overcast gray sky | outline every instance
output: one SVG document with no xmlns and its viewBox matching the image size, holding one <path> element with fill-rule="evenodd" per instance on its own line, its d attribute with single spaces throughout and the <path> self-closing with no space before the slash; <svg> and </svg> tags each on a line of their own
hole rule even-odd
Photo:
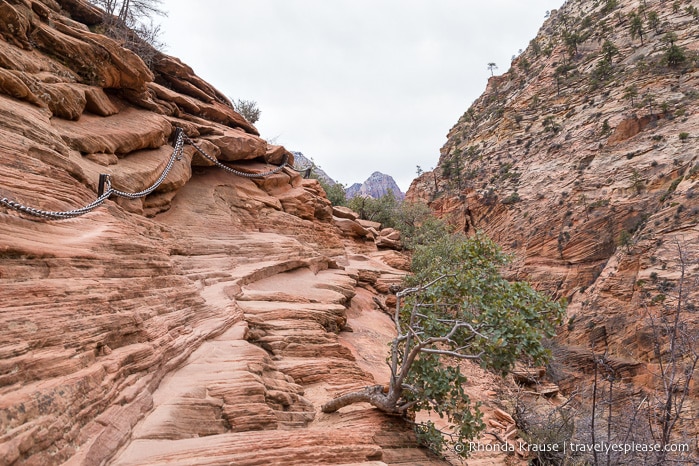
<svg viewBox="0 0 699 466">
<path fill-rule="evenodd" d="M 545 11 L 561 7 L 564 0 L 199 0 L 163 0 L 163 7 L 169 15 L 161 20 L 166 51 L 191 66 L 197 74 L 229 97 L 256 101 L 262 112 L 257 127 L 264 138 L 310 157 L 332 177 L 345 185 L 363 181 L 376 170 L 393 176 L 403 191 L 407 190 L 419 164 L 425 170 L 435 166 L 449 130 L 485 88 L 489 74 L 487 63 L 496 62 L 499 74 L 508 70 L 512 56 L 526 47 L 544 21 Z"/>
</svg>

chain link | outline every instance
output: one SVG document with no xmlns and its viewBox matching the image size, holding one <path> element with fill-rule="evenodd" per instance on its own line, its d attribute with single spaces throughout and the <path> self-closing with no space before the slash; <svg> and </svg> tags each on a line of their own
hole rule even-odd
<svg viewBox="0 0 699 466">
<path fill-rule="evenodd" d="M 81 208 L 68 211 L 47 211 L 26 206 L 6 198 L 0 199 L 0 204 L 18 211 L 26 213 L 34 216 L 51 219 L 63 219 L 76 217 L 87 213 L 102 205 L 110 196 L 112 193 L 112 189 L 110 188 L 101 196 L 91 203 Z"/>
<path fill-rule="evenodd" d="M 190 139 L 181 128 L 176 128 L 176 139 L 173 152 L 165 168 L 157 180 L 148 188 L 139 192 L 133 193 L 118 190 L 112 187 L 109 175 L 105 176 L 106 189 L 103 194 L 90 204 L 77 209 L 66 211 L 49 211 L 33 208 L 4 197 L 0 199 L 0 205 L 13 209 L 17 211 L 38 217 L 50 219 L 63 219 L 76 217 L 87 213 L 102 205 L 112 195 L 129 199 L 135 199 L 147 196 L 157 189 L 167 177 L 173 167 L 176 160 L 181 161 L 185 142 L 192 145 L 200 154 L 220 168 L 241 177 L 250 178 L 261 178 L 278 173 L 288 166 L 288 155 L 285 153 L 281 165 L 274 169 L 264 173 L 247 173 L 239 171 L 220 163 L 216 158 L 208 154 Z"/>
<path fill-rule="evenodd" d="M 263 173 L 248 173 L 239 171 L 220 163 L 216 158 L 208 154 L 188 137 L 189 136 L 184 135 L 186 142 L 192 146 L 205 158 L 219 167 L 238 176 L 249 178 L 263 178 L 270 175 L 278 173 L 284 169 L 288 164 L 288 155 L 284 154 L 283 162 L 278 167 L 270 171 Z"/>
<path fill-rule="evenodd" d="M 160 186 L 161 183 L 166 179 L 174 164 L 175 160 L 181 160 L 184 143 L 183 135 L 184 133 L 180 131 L 176 140 L 175 147 L 164 170 L 152 186 L 142 191 L 134 193 L 130 193 L 114 189 L 112 189 L 112 193 L 122 198 L 135 199 L 147 196 Z"/>
</svg>

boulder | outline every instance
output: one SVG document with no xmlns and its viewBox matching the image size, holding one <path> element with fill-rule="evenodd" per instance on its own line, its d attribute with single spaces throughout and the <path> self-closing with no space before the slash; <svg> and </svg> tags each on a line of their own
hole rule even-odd
<svg viewBox="0 0 699 466">
<path fill-rule="evenodd" d="M 377 222 L 369 221 L 370 220 L 357 219 L 358 223 L 366 228 L 370 228 L 375 230 L 376 231 L 380 231 L 381 229 L 381 223 Z"/>
<path fill-rule="evenodd" d="M 359 214 L 346 207 L 342 206 L 333 206 L 333 215 L 336 217 L 348 219 L 357 221 L 359 218 Z"/>
<path fill-rule="evenodd" d="M 229 161 L 246 160 L 264 157 L 267 152 L 267 143 L 262 139 L 238 129 L 226 129 L 223 135 L 205 136 L 204 138 L 217 146 L 220 151 L 220 160 L 225 161 Z"/>
<path fill-rule="evenodd" d="M 380 236 L 388 239 L 394 241 L 399 241 L 400 239 L 400 233 L 399 231 L 392 228 L 385 228 L 380 231 Z"/>
<path fill-rule="evenodd" d="M 356 221 L 344 218 L 333 216 L 333 220 L 335 224 L 342 232 L 345 235 L 359 238 L 360 237 L 364 237 L 369 234 L 368 230 L 363 227 L 358 223 Z"/>
<path fill-rule="evenodd" d="M 96 87 L 88 86 L 84 86 L 84 93 L 86 101 L 85 110 L 100 116 L 110 116 L 118 113 L 119 109 L 112 102 L 103 89 Z"/>
<path fill-rule="evenodd" d="M 385 236 L 379 236 L 375 241 L 376 246 L 379 248 L 398 250 L 402 250 L 402 243 L 398 240 L 392 240 Z"/>
</svg>

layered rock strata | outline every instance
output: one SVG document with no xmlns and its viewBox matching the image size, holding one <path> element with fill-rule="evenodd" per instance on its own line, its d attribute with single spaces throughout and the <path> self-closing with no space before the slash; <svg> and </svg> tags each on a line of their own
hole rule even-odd
<svg viewBox="0 0 699 466">
<path fill-rule="evenodd" d="M 312 384 L 328 384 L 328 393 L 372 378 L 353 363 L 351 354 L 338 341 L 344 306 L 352 291 L 353 275 L 326 271 L 347 260 L 341 232 L 333 222 L 332 209 L 320 185 L 289 168 L 260 180 L 237 177 L 213 165 L 188 145 L 162 184 L 151 194 L 133 199 L 113 198 L 86 215 L 60 221 L 36 218 L 5 207 L 0 207 L 0 464 L 22 465 L 139 463 L 138 442 L 148 442 L 148 461 L 192 464 L 206 457 L 228 463 L 307 464 L 312 461 L 332 463 L 395 463 L 427 460 L 404 424 L 366 409 L 323 424 L 316 418 Z M 233 110 L 224 96 L 175 58 L 157 54 L 150 68 L 136 55 L 99 33 L 102 14 L 81 0 L 19 0 L 0 2 L 0 197 L 46 211 L 66 211 L 87 205 L 97 197 L 99 173 L 109 174 L 114 188 L 135 193 L 154 184 L 172 153 L 176 127 L 220 162 L 249 173 L 265 173 L 292 154 L 261 139 L 256 129 Z M 326 276 L 334 298 L 301 308 L 280 294 L 276 310 L 263 308 L 269 296 L 239 306 L 238 297 L 256 295 L 250 284 L 286 272 Z M 293 289 L 289 296 L 304 296 L 306 289 Z M 266 452 L 250 447 L 267 444 Z M 332 353 L 332 364 L 320 357 Z"/>
<path fill-rule="evenodd" d="M 563 377 L 568 388 L 579 387 L 581 380 L 589 382 L 593 364 L 592 351 L 611 357 L 621 379 L 647 389 L 662 385 L 653 374 L 659 373 L 656 351 L 668 352 L 667 339 L 654 337 L 652 316 L 668 316 L 679 301 L 682 325 L 693 335 L 698 331 L 694 310 L 698 294 L 695 250 L 699 244 L 699 168 L 697 146 L 699 67 L 697 2 L 589 1 L 566 2 L 561 9 L 552 12 L 528 48 L 514 59 L 507 73 L 490 78 L 486 89 L 449 132 L 437 169 L 415 179 L 406 198 L 425 202 L 464 232 L 484 231 L 515 256 L 510 275 L 536 283 L 539 288 L 569 301 L 567 322 L 560 330 L 558 357 L 571 369 Z M 691 400 L 685 406 L 687 418 L 697 420 L 699 385 L 695 382 L 688 387 Z"/>
</svg>

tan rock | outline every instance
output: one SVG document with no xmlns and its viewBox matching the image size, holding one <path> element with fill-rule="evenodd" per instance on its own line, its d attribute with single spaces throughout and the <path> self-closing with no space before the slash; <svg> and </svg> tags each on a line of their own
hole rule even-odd
<svg viewBox="0 0 699 466">
<path fill-rule="evenodd" d="M 516 258 L 507 272 L 511 277 L 532 282 L 536 288 L 568 300 L 568 325 L 564 325 L 557 340 L 568 375 L 561 384 L 561 390 L 584 390 L 592 385 L 593 363 L 573 348 L 592 348 L 600 354 L 624 354 L 628 361 L 614 363 L 634 374 L 636 365 L 654 360 L 649 321 L 649 298 L 655 292 L 663 270 L 678 274 L 677 247 L 673 253 L 668 246 L 681 237 L 688 250 L 696 249 L 698 237 L 696 217 L 699 201 L 691 187 L 696 181 L 694 153 L 688 149 L 691 138 L 680 141 L 680 133 L 694 134 L 698 121 L 696 104 L 678 104 L 686 87 L 699 85 L 698 74 L 685 75 L 681 82 L 670 66 L 661 74 L 649 72 L 638 59 L 647 50 L 665 50 L 661 35 L 649 36 L 644 43 L 619 36 L 610 39 L 619 51 L 614 80 L 598 87 L 556 75 L 560 57 L 566 53 L 563 44 L 554 47 L 551 56 L 543 56 L 530 49 L 504 75 L 492 78 L 485 92 L 450 130 L 437 171 L 422 174 L 412 185 L 407 200 L 428 202 L 433 211 L 467 233 L 485 232 Z M 575 75 L 600 64 L 602 44 L 588 40 L 570 62 Z M 690 43 L 699 26 L 680 22 L 680 15 L 655 4 L 650 10 L 677 26 L 678 43 Z M 536 40 L 549 41 L 551 28 L 560 26 L 562 19 L 582 14 L 590 3 L 568 4 L 549 19 Z M 445 161 L 456 162 L 455 154 L 462 154 L 468 180 L 442 177 Z M 635 374 L 629 393 L 650 386 L 647 377 Z M 496 110 L 500 116 L 489 120 L 495 101 L 505 103 Z M 628 90 L 632 83 L 641 95 L 631 100 Z M 687 313 L 685 319 L 696 334 L 696 321 Z M 600 21 L 610 20 L 611 11 L 599 17 Z M 693 167 L 691 177 L 679 167 Z M 619 2 L 623 8 L 632 8 L 631 2 Z M 519 66 L 527 59 L 527 73 Z M 576 20 L 567 27 L 581 27 Z M 692 191 L 678 191 L 683 185 Z"/>
<path fill-rule="evenodd" d="M 357 222 L 364 227 L 368 229 L 372 229 L 377 232 L 381 230 L 381 223 L 377 222 L 369 221 L 370 220 L 357 219 Z"/>
<path fill-rule="evenodd" d="M 0 67 L 0 92 L 7 95 L 23 100 L 25 100 L 37 106 L 45 106 L 45 103 L 34 94 L 21 78 L 19 72 L 4 69 Z"/>
<path fill-rule="evenodd" d="M 27 34 L 30 28 L 30 19 L 31 11 L 24 5 L 17 5 L 13 8 L 9 3 L 5 2 L 0 5 L 0 34 L 4 39 L 12 44 L 28 49 L 31 47 L 28 40 Z"/>
<path fill-rule="evenodd" d="M 300 188 L 293 188 L 277 196 L 281 204 L 284 211 L 290 214 L 306 220 L 312 220 L 315 216 L 316 208 L 313 196 L 306 191 Z"/>
<path fill-rule="evenodd" d="M 200 464 L 204 462 L 286 464 L 398 463 L 409 464 L 441 464 L 418 447 L 410 426 L 361 406 L 340 416 L 317 418 L 317 406 L 340 392 L 376 382 L 339 335 L 348 324 L 347 309 L 356 298 L 355 276 L 338 265 L 348 254 L 332 219 L 332 207 L 315 180 L 305 180 L 288 169 L 258 183 L 209 165 L 189 145 L 158 189 L 142 199 L 112 198 L 85 216 L 62 220 L 38 220 L 5 207 L 0 208 L 0 426 L 0 461 L 22 464 Z M 87 31 L 101 21 L 101 13 L 80 0 L 2 2 L 2 26 L 29 19 L 28 29 L 13 29 L 13 43 L 32 47 L 31 52 L 0 40 L 0 174 L 2 195 L 44 210 L 71 210 L 95 200 L 98 173 L 110 173 L 114 187 L 128 191 L 143 190 L 156 180 L 172 153 L 172 128 L 181 127 L 215 157 L 245 154 L 234 167 L 252 172 L 267 171 L 284 151 L 249 135 L 257 131 L 225 104 L 226 98 L 173 59 L 161 64 L 181 85 L 170 90 L 168 76 L 159 75 L 157 86 L 139 59 L 113 41 Z M 376 285 L 385 289 L 390 270 L 377 261 L 364 266 L 382 269 Z M 47 106 L 31 97 L 35 89 L 51 89 Z M 372 348 L 385 368 L 385 340 Z M 356 335 L 364 336 L 366 327 L 356 325 Z"/>
<path fill-rule="evenodd" d="M 148 83 L 148 88 L 154 92 L 156 97 L 159 99 L 176 104 L 185 112 L 195 115 L 199 114 L 201 110 L 201 106 L 196 99 L 179 93 L 153 82 Z"/>
<path fill-rule="evenodd" d="M 42 100 L 56 117 L 72 120 L 77 120 L 82 114 L 86 107 L 87 102 L 84 91 L 80 86 L 66 83 L 57 83 L 53 84 L 37 84 L 38 90 L 38 98 Z"/>
<path fill-rule="evenodd" d="M 118 157 L 114 154 L 96 153 L 98 154 L 87 154 L 86 158 L 98 164 L 103 166 L 116 165 L 119 161 Z"/>
<path fill-rule="evenodd" d="M 56 30 L 40 22 L 32 31 L 32 38 L 36 43 L 39 49 L 62 59 L 67 66 L 81 76 L 83 83 L 99 86 L 105 88 L 124 88 L 142 92 L 146 87 L 146 83 L 153 80 L 153 76 L 141 59 L 132 52 L 118 46 L 113 40 L 101 35 L 88 33 L 55 22 Z"/>
<path fill-rule="evenodd" d="M 380 257 L 380 260 L 389 266 L 396 269 L 406 271 L 410 271 L 411 267 L 411 262 L 410 258 L 403 253 L 398 252 L 394 250 L 386 250 L 388 251 L 383 251 Z"/>
<path fill-rule="evenodd" d="M 117 114 L 107 117 L 100 117 L 86 114 L 77 122 L 71 122 L 63 120 L 55 120 L 51 123 L 61 135 L 62 139 L 74 149 L 84 153 L 104 153 L 125 154 L 142 149 L 155 149 L 161 147 L 169 136 L 172 130 L 168 121 L 161 116 L 150 112 L 128 108 Z"/>
<path fill-rule="evenodd" d="M 615 128 L 613 133 L 608 140 L 608 144 L 614 144 L 628 139 L 636 135 L 642 131 L 651 123 L 652 119 L 650 116 L 639 118 L 635 115 L 632 116 L 621 121 Z"/>
<path fill-rule="evenodd" d="M 357 222 L 346 218 L 342 218 L 333 216 L 333 220 L 336 226 L 346 235 L 359 238 L 360 237 L 365 237 L 369 232 Z"/>
<path fill-rule="evenodd" d="M 386 236 L 380 236 L 376 238 L 375 243 L 378 248 L 390 249 L 397 250 L 402 250 L 402 243 L 398 240 L 393 240 Z"/>
<path fill-rule="evenodd" d="M 265 156 L 265 160 L 269 163 L 276 165 L 280 165 L 284 161 L 291 166 L 295 165 L 294 164 L 294 157 L 292 153 L 287 150 L 282 146 L 268 144 L 267 149 Z"/>
<path fill-rule="evenodd" d="M 355 221 L 359 219 L 359 214 L 346 207 L 342 206 L 333 206 L 333 215 L 336 217 L 348 219 Z"/>
<path fill-rule="evenodd" d="M 220 152 L 220 160 L 225 161 L 233 161 L 260 158 L 265 156 L 267 148 L 267 143 L 258 137 L 244 132 L 240 130 L 231 129 L 227 129 L 222 136 L 205 136 L 204 138 L 219 148 Z"/>
<path fill-rule="evenodd" d="M 119 112 L 119 110 L 111 101 L 101 88 L 86 86 L 84 88 L 84 93 L 86 100 L 85 109 L 88 111 L 100 116 L 110 116 Z"/>
<path fill-rule="evenodd" d="M 191 154 L 192 162 L 192 166 L 206 167 L 215 165 L 215 163 L 200 153 L 199 150 L 190 145 L 186 145 L 184 150 Z M 193 142 L 206 154 L 210 157 L 214 157 L 217 161 L 220 155 L 220 149 L 213 143 L 205 139 L 194 139 Z"/>
</svg>

